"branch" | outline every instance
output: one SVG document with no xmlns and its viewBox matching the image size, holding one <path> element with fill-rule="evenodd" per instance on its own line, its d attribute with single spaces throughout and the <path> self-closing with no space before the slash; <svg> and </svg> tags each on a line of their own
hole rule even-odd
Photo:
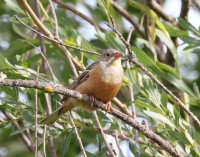
<svg viewBox="0 0 200 157">
<path fill-rule="evenodd" d="M 73 128 L 78 141 L 80 145 L 81 151 L 82 149 L 83 155 L 85 157 L 87 157 L 85 150 L 82 143 L 81 139 L 79 135 L 76 127 L 73 120 L 69 111 L 67 112 L 70 120 Z"/>
<path fill-rule="evenodd" d="M 168 14 L 156 1 L 152 0 L 147 0 L 147 3 L 149 7 L 153 10 L 160 16 L 165 20 L 170 22 L 174 24 L 176 26 L 178 26 L 178 24 L 175 18 Z"/>
<path fill-rule="evenodd" d="M 20 137 L 26 146 L 30 151 L 34 153 L 34 150 L 33 145 L 29 139 L 24 132 L 20 132 Z M 20 127 L 17 121 L 16 120 L 12 120 L 8 113 L 2 108 L 0 107 L 1 112 L 6 116 L 9 121 L 10 119 L 12 124 L 15 128 L 15 129 L 19 130 L 20 128 Z"/>
<path fill-rule="evenodd" d="M 18 15 L 15 15 L 16 20 L 18 21 L 26 27 L 34 32 L 47 39 L 60 45 L 61 45 L 74 49 L 84 52 L 85 52 L 96 55 L 101 55 L 98 53 L 93 51 L 85 50 L 84 49 L 69 45 L 61 42 L 57 40 L 53 39 L 49 37 L 44 34 L 43 34 L 36 30 L 26 24 L 21 20 L 16 16 Z"/>
<path fill-rule="evenodd" d="M 35 91 L 35 146 L 34 144 L 35 147 L 34 152 L 34 156 L 37 157 L 38 156 L 37 154 L 38 148 L 37 150 L 38 144 L 38 138 L 37 131 L 38 123 L 37 119 L 38 109 L 38 93 L 36 88 Z M 37 75 L 36 82 L 38 82 L 39 67 L 38 65 L 37 67 Z"/>
<path fill-rule="evenodd" d="M 191 4 L 191 0 L 182 0 L 182 3 L 180 15 L 181 18 L 188 19 L 188 14 L 190 7 L 192 3 Z"/>
<path fill-rule="evenodd" d="M 79 16 L 83 19 L 90 23 L 90 24 L 98 27 L 102 32 L 106 32 L 106 30 L 104 28 L 97 24 L 91 19 L 82 13 L 78 11 L 74 8 L 67 4 L 59 0 L 51 0 L 58 4 L 62 7 L 67 9 L 74 13 L 75 14 Z"/>
<path fill-rule="evenodd" d="M 114 157 L 115 157 L 115 155 L 107 140 L 105 134 L 101 125 L 98 118 L 96 111 L 91 112 L 93 113 L 93 116 L 97 124 L 98 129 L 100 133 L 107 148 L 109 153 L 109 156 Z"/>
<path fill-rule="evenodd" d="M 52 39 L 56 39 L 55 38 L 53 35 L 43 24 L 37 17 L 30 6 L 29 5 L 26 0 L 18 0 L 18 2 L 19 2 L 24 6 L 26 10 L 29 14 L 34 22 L 41 31 L 47 36 Z M 70 56 L 73 61 L 76 65 L 78 67 L 81 69 L 83 68 L 81 64 L 70 54 L 69 53 L 68 51 L 67 54 L 65 50 L 64 52 L 64 50 L 60 45 L 55 42 L 54 43 L 66 56 Z M 70 63 L 71 63 L 70 59 L 69 62 Z"/>
<path fill-rule="evenodd" d="M 200 1 L 198 0 L 192 0 L 194 4 L 197 8 L 200 12 Z"/>
<path fill-rule="evenodd" d="M 44 90 L 49 93 L 55 92 L 56 93 L 64 95 L 70 96 L 77 99 L 77 100 L 86 102 L 90 104 L 92 100 L 91 101 L 90 97 L 84 94 L 82 94 L 76 91 L 70 90 L 61 86 L 57 84 L 44 82 L 38 82 L 34 80 L 28 80 L 14 79 L 16 80 L 10 79 L 4 79 L 0 78 L 0 85 L 5 86 L 18 86 L 28 88 L 36 88 Z M 138 120 L 136 120 L 129 116 L 113 108 L 112 109 L 110 113 L 109 113 L 125 122 L 127 124 L 133 127 L 139 131 L 144 135 L 149 138 L 155 142 L 161 147 L 173 156 L 182 157 L 183 157 L 183 155 L 177 151 L 171 143 L 165 140 L 158 135 L 156 134 L 145 125 L 141 124 Z M 105 110 L 105 104 L 103 104 L 103 102 L 96 100 L 94 104 L 96 107 L 102 110 Z"/>
<path fill-rule="evenodd" d="M 76 48 L 78 47 L 68 45 L 54 39 L 52 39 L 36 30 L 32 28 L 19 19 L 16 15 L 15 17 L 17 21 L 18 21 L 25 26 L 34 32 L 42 36 L 42 37 L 46 37 L 45 38 L 58 44 L 61 45 L 72 48 L 78 50 L 89 53 L 97 55 L 101 55 L 99 53 L 92 51 L 85 50 L 80 48 Z M 126 113 L 126 114 L 131 115 L 131 113 L 128 109 L 126 105 L 124 105 L 115 97 L 113 100 L 113 101 L 120 109 Z M 78 63 L 78 67 L 83 70 L 84 70 L 84 67 L 83 66 L 79 66 L 79 65 Z M 72 58 L 72 59 L 75 63 L 77 61 Z"/>
</svg>

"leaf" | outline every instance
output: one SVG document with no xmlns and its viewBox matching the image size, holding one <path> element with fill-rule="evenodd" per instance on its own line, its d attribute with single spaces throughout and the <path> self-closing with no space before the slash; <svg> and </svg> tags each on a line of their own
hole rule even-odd
<svg viewBox="0 0 200 157">
<path fill-rule="evenodd" d="M 63 155 L 68 151 L 71 140 L 71 137 L 73 133 L 73 130 L 69 131 L 71 132 L 65 133 L 68 135 L 66 135 L 62 145 L 62 153 Z"/>
<path fill-rule="evenodd" d="M 149 108 L 152 112 L 153 111 L 159 113 L 161 113 L 160 110 L 159 110 L 152 106 L 142 101 L 136 100 L 132 102 L 141 107 Z"/>
<path fill-rule="evenodd" d="M 30 45 L 26 43 L 22 40 L 14 40 L 13 42 L 12 40 L 9 50 L 7 52 L 7 57 L 15 56 L 17 54 L 22 54 L 26 52 L 31 49 L 33 49 L 33 46 Z M 37 46 L 39 45 L 39 39 L 37 38 L 38 39 L 30 40 L 26 40 L 28 41 L 34 45 Z"/>
<path fill-rule="evenodd" d="M 138 154 L 141 155 L 145 155 L 145 151 L 139 144 L 139 143 L 131 139 L 129 141 L 129 148 L 134 155 Z"/>
<path fill-rule="evenodd" d="M 183 36 L 179 36 L 181 40 L 182 40 L 186 43 L 187 43 L 191 46 L 199 46 L 200 44 L 199 45 L 200 41 L 200 40 L 196 38 L 188 36 L 189 35 L 181 35 Z"/>
<path fill-rule="evenodd" d="M 152 42 L 150 42 L 141 38 L 137 38 L 137 40 L 138 42 L 146 45 L 151 51 L 154 57 L 154 60 L 157 61 L 157 53 Z"/>
<path fill-rule="evenodd" d="M 153 18 L 156 23 L 161 30 L 165 33 L 167 37 L 170 37 L 165 27 L 162 22 L 161 22 L 159 18 L 155 12 L 145 5 L 141 3 L 134 1 L 129 1 L 129 3 L 131 6 L 140 8 L 140 9 L 145 11 L 147 15 L 148 15 L 152 18 Z"/>
<path fill-rule="evenodd" d="M 185 132 L 184 132 L 187 139 L 190 143 L 192 146 L 194 143 L 194 142 L 191 136 L 188 131 L 189 130 L 185 130 Z"/>
<path fill-rule="evenodd" d="M 174 25 L 168 22 L 164 22 L 165 27 L 167 30 L 167 31 L 170 35 L 170 36 L 174 37 L 178 37 L 184 35 L 188 35 L 188 32 L 184 30 L 182 30 L 176 27 L 174 27 Z"/>
<path fill-rule="evenodd" d="M 168 100 L 167 95 L 165 92 L 165 91 L 162 90 L 161 99 L 161 101 L 162 105 L 166 107 L 167 105 Z"/>
<path fill-rule="evenodd" d="M 187 93 L 194 97 L 196 97 L 192 90 L 185 84 L 183 80 L 181 80 L 176 76 L 172 74 L 168 73 L 167 78 L 169 82 L 170 82 L 176 87 L 182 91 Z"/>
<path fill-rule="evenodd" d="M 185 136 L 180 133 L 176 131 L 170 130 L 168 130 L 168 132 L 170 136 L 170 138 L 174 139 L 174 141 L 176 141 L 180 142 L 184 144 L 189 144 L 188 140 L 185 138 Z"/>
<path fill-rule="evenodd" d="M 31 39 L 33 35 L 33 32 L 29 29 L 28 29 L 20 23 L 13 23 L 12 26 L 14 31 L 20 36 L 25 39 Z"/>
<path fill-rule="evenodd" d="M 153 62 L 151 58 L 142 50 L 136 47 L 132 46 L 131 45 L 131 50 L 136 54 L 137 58 L 145 67 L 150 69 L 161 77 L 165 77 L 167 75 L 154 63 L 156 62 Z"/>
<path fill-rule="evenodd" d="M 185 29 L 190 31 L 195 35 L 199 36 L 200 38 L 200 31 L 199 31 L 190 23 L 186 20 L 183 19 L 179 17 L 178 20 L 180 26 Z"/>
<path fill-rule="evenodd" d="M 11 68 L 12 66 L 2 54 L 0 54 L 0 68 L 4 69 L 7 68 Z"/>
<path fill-rule="evenodd" d="M 176 126 L 166 117 L 158 113 L 150 111 L 144 110 L 143 111 L 146 115 L 151 117 L 152 119 L 157 120 L 161 120 L 159 121 L 163 122 L 173 128 L 176 128 Z"/>
<path fill-rule="evenodd" d="M 160 30 L 158 29 L 156 29 L 156 34 L 159 38 L 163 40 L 170 50 L 176 62 L 176 64 L 178 64 L 178 60 L 177 51 L 175 46 L 173 42 L 170 38 L 169 36 L 168 36 Z"/>
<path fill-rule="evenodd" d="M 17 5 L 16 1 L 10 0 L 4 0 L 6 3 L 7 7 L 11 9 L 16 12 L 20 13 L 23 12 L 20 8 L 18 4 Z"/>
<path fill-rule="evenodd" d="M 171 66 L 164 63 L 159 62 L 155 62 L 157 63 L 155 64 L 163 70 L 165 70 L 177 76 L 178 78 L 179 76 L 177 73 L 175 68 Z"/>
<path fill-rule="evenodd" d="M 13 131 L 10 136 L 12 136 L 23 132 L 28 128 L 30 128 L 30 126 L 28 127 L 23 127 L 18 130 Z"/>
<path fill-rule="evenodd" d="M 86 152 L 87 157 L 100 157 L 98 156 L 97 155 L 87 151 Z"/>
</svg>

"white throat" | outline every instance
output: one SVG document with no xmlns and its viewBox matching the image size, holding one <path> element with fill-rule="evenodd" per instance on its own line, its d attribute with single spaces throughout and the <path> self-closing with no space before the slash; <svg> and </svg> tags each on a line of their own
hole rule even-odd
<svg viewBox="0 0 200 157">
<path fill-rule="evenodd" d="M 122 82 L 123 78 L 123 69 L 121 65 L 121 59 L 119 58 L 114 61 L 108 66 L 105 63 L 101 62 L 100 63 L 102 67 L 102 79 L 106 82 L 112 84 L 117 84 Z"/>
</svg>

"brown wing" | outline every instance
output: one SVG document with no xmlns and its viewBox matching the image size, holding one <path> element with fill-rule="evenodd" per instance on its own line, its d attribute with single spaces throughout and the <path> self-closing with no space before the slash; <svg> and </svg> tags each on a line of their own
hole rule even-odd
<svg viewBox="0 0 200 157">
<path fill-rule="evenodd" d="M 100 61 L 97 61 L 93 63 L 86 68 L 74 81 L 68 88 L 70 89 L 74 89 L 83 82 L 89 78 L 89 71 L 95 67 L 99 62 Z M 68 96 L 64 96 L 62 100 L 62 101 L 66 101 L 69 97 Z"/>
</svg>

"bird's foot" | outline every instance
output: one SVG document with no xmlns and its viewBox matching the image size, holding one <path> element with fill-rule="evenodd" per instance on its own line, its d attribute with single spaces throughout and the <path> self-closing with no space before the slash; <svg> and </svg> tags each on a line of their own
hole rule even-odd
<svg viewBox="0 0 200 157">
<path fill-rule="evenodd" d="M 107 113 L 111 113 L 112 109 L 112 107 L 110 103 L 108 102 L 107 102 L 104 107 L 104 108 L 106 112 Z"/>
<path fill-rule="evenodd" d="M 91 105 L 90 103 L 91 107 L 92 109 L 94 104 L 94 103 L 96 99 L 95 98 L 94 96 L 88 96 L 90 97 Z"/>
</svg>

